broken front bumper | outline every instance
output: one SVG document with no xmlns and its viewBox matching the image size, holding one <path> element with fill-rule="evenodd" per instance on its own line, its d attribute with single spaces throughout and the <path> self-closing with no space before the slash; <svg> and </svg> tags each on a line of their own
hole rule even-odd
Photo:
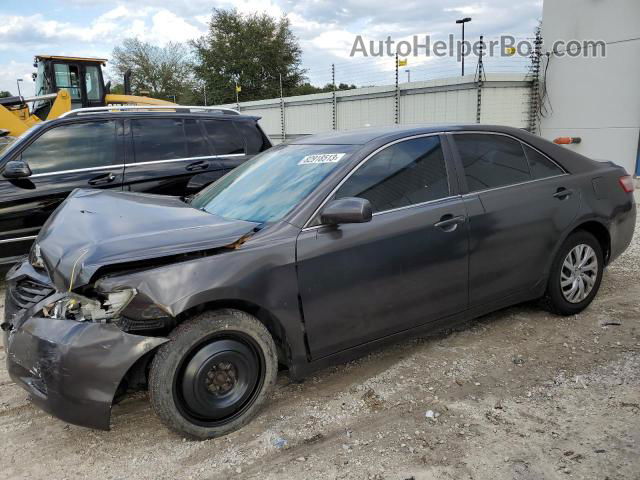
<svg viewBox="0 0 640 480">
<path fill-rule="evenodd" d="M 42 307 L 61 295 L 54 293 L 41 299 L 33 285 L 42 285 L 42 292 L 51 291 L 51 286 L 46 284 L 41 273 L 37 272 L 26 261 L 11 269 L 7 276 L 7 287 L 3 328 L 7 367 L 11 378 L 31 394 L 33 403 L 45 411 L 67 422 L 83 426 L 108 430 L 110 423 L 110 415 L 113 398 L 122 379 L 134 363 L 144 355 L 169 340 L 165 338 L 148 337 L 127 334 L 114 325 L 51 319 L 42 316 Z M 21 288 L 24 282 L 29 282 L 29 293 L 36 301 L 25 303 Z"/>
</svg>

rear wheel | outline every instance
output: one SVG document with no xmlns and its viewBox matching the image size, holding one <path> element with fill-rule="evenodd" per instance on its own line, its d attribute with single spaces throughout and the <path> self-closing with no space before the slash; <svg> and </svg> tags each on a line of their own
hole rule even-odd
<svg viewBox="0 0 640 480">
<path fill-rule="evenodd" d="M 591 233 L 584 231 L 577 231 L 567 238 L 556 255 L 551 270 L 546 293 L 543 302 L 550 311 L 562 315 L 571 315 L 579 313 L 589 305 L 597 293 L 601 282 L 604 266 L 602 247 L 597 240 Z"/>
<path fill-rule="evenodd" d="M 254 417 L 275 382 L 277 373 L 277 357 L 276 348 L 272 338 L 265 326 L 252 316 L 237 310 L 226 309 L 201 314 L 186 321 L 176 328 L 170 336 L 171 341 L 161 346 L 152 363 L 149 379 L 150 399 L 155 412 L 168 427 L 181 434 L 195 438 L 204 439 L 223 435 L 242 427 Z"/>
</svg>

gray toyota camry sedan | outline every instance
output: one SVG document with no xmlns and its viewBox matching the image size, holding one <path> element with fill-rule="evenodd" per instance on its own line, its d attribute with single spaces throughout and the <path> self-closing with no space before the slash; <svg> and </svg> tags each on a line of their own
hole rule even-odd
<svg viewBox="0 0 640 480">
<path fill-rule="evenodd" d="M 65 421 L 94 428 L 109 429 L 112 404 L 131 391 L 148 387 L 154 411 L 169 428 L 192 438 L 211 438 L 235 430 L 254 418 L 282 367 L 295 379 L 330 364 L 349 360 L 387 342 L 443 328 L 517 303 L 534 300 L 558 315 L 574 315 L 588 306 L 598 292 L 604 268 L 628 247 L 636 222 L 632 180 L 622 168 L 610 162 L 596 162 L 514 127 L 468 126 L 381 128 L 306 137 L 265 151 L 189 199 L 111 191 L 76 190 L 52 215 L 41 231 L 28 258 L 9 271 L 4 323 L 7 364 L 12 379 L 28 391 L 36 405 Z"/>
</svg>

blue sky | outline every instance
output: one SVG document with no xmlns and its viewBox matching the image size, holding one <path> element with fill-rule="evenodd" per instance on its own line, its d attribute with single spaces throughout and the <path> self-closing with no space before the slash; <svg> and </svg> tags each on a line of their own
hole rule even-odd
<svg viewBox="0 0 640 480">
<path fill-rule="evenodd" d="M 222 0 L 141 0 L 131 1 L 109 0 L 0 0 L 3 15 L 0 24 L 0 89 L 16 93 L 16 78 L 24 78 L 22 94 L 33 95 L 31 79 L 33 55 L 38 54 L 60 54 L 109 58 L 114 47 L 127 37 L 134 37 L 159 45 L 172 41 L 186 42 L 205 33 L 212 8 L 234 8 L 245 13 L 265 11 L 276 16 L 287 15 L 303 49 L 303 66 L 308 69 L 308 76 L 316 84 L 330 81 L 330 65 L 335 62 L 339 80 L 357 83 L 377 83 L 392 79 L 393 62 L 386 59 L 350 59 L 349 54 L 356 34 L 368 39 L 383 40 L 388 35 L 398 40 L 415 35 L 431 35 L 436 38 L 444 38 L 450 33 L 459 34 L 459 27 L 453 22 L 462 15 L 474 18 L 467 28 L 467 38 L 476 38 L 480 34 L 490 37 L 509 34 L 519 37 L 530 36 L 542 14 L 542 0 L 520 0 L 516 2 L 504 0 L 407 0 L 393 5 L 387 0 Z M 457 67 L 452 60 L 439 60 L 432 72 L 444 74 Z M 421 66 L 434 65 L 421 58 L 410 60 L 415 76 L 422 74 Z M 515 68 L 515 62 L 507 68 Z"/>
</svg>

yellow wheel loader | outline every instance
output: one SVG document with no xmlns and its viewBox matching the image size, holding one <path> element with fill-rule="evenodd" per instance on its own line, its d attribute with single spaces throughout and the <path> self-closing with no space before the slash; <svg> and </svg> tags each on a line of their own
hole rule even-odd
<svg viewBox="0 0 640 480">
<path fill-rule="evenodd" d="M 53 119 L 73 109 L 89 107 L 100 107 L 112 105 L 176 105 L 167 101 L 140 96 L 130 95 L 129 75 L 125 74 L 124 85 L 125 95 L 110 94 L 110 82 L 104 83 L 102 68 L 106 63 L 107 59 L 39 55 L 35 57 L 34 66 L 38 69 L 34 75 L 36 96 L 30 97 L 14 96 L 0 99 L 0 141 L 6 136 L 17 137 L 34 125 L 44 120 Z"/>
</svg>

